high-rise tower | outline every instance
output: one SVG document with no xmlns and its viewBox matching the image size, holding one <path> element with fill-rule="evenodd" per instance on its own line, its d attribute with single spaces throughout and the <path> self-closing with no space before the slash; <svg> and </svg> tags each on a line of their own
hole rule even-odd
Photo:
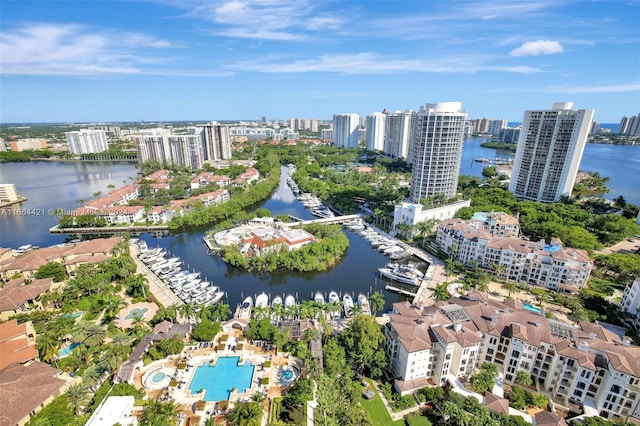
<svg viewBox="0 0 640 426">
<path fill-rule="evenodd" d="M 556 201 L 563 195 L 570 195 L 572 191 L 578 169 L 583 153 L 590 126 L 594 115 L 594 110 L 572 110 L 573 103 L 569 102 L 553 103 L 552 110 L 525 111 L 516 153 L 516 157 L 509 189 L 518 199 L 538 201 L 547 203 Z"/>
<path fill-rule="evenodd" d="M 386 114 L 385 132 L 384 151 L 393 158 L 400 158 L 405 159 L 407 163 L 411 163 L 411 142 L 410 138 L 411 134 L 412 119 L 415 113 L 409 109 L 404 112 L 398 111 Z"/>
<path fill-rule="evenodd" d="M 366 148 L 370 150 L 377 150 L 381 151 L 384 149 L 385 127 L 385 121 L 386 117 L 385 113 L 375 112 L 366 117 Z"/>
<path fill-rule="evenodd" d="M 360 117 L 359 114 L 352 113 L 350 114 L 335 114 L 333 117 L 333 145 L 337 147 L 346 148 L 357 148 L 359 140 Z"/>
<path fill-rule="evenodd" d="M 434 104 L 426 104 L 417 112 L 412 131 L 412 162 L 413 166 L 410 196 L 415 203 L 425 198 L 439 194 L 452 199 L 456 194 L 462 156 L 463 136 L 466 117 L 466 112 L 462 108 L 461 102 L 446 102 Z"/>
<path fill-rule="evenodd" d="M 203 142 L 204 160 L 209 161 L 223 160 L 232 158 L 231 145 L 229 131 L 229 126 L 220 124 L 214 121 L 212 121 L 203 127 Z"/>
</svg>

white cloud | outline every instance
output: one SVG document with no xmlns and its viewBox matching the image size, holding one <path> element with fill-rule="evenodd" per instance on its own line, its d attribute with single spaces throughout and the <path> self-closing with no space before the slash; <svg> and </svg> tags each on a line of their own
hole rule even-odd
<svg viewBox="0 0 640 426">
<path fill-rule="evenodd" d="M 619 85 L 613 85 L 591 86 L 573 87 L 557 88 L 553 88 L 552 91 L 556 93 L 578 94 L 587 93 L 604 93 L 627 92 L 635 92 L 640 91 L 640 83 L 631 83 L 633 84 Z"/>
<path fill-rule="evenodd" d="M 208 76 L 230 74 L 226 72 L 222 73 L 185 70 L 151 69 L 151 64 L 167 62 L 167 58 L 160 59 L 154 55 L 155 50 L 176 47 L 182 47 L 181 43 L 175 43 L 140 33 L 105 30 L 93 30 L 81 25 L 69 24 L 31 23 L 16 29 L 8 29 L 0 33 L 0 73 L 7 75 L 50 75 L 95 77 L 108 75 L 133 74 Z"/>
<path fill-rule="evenodd" d="M 509 55 L 514 57 L 525 56 L 536 56 L 546 54 L 554 54 L 563 52 L 563 47 L 558 41 L 550 40 L 536 40 L 538 41 L 525 42 L 519 47 L 511 51 Z"/>
<path fill-rule="evenodd" d="M 312 33 L 339 29 L 347 20 L 344 14 L 336 13 L 327 14 L 317 10 L 318 4 L 308 0 L 230 0 L 212 4 L 206 3 L 196 5 L 190 12 L 190 17 L 203 18 L 213 22 L 215 26 L 208 31 L 213 34 L 226 37 L 235 38 L 282 41 L 295 41 L 309 39 Z M 188 3 L 183 7 L 189 7 Z"/>
<path fill-rule="evenodd" d="M 540 72 L 540 70 L 532 67 L 524 66 L 504 66 L 494 65 L 489 58 L 469 56 L 462 57 L 458 55 L 433 59 L 408 59 L 382 55 L 370 52 L 363 52 L 352 54 L 328 54 L 313 58 L 285 61 L 274 58 L 258 59 L 234 64 L 230 68 L 236 70 L 270 73 L 293 73 L 326 72 L 349 74 L 393 74 L 413 72 L 428 73 L 472 73 L 482 71 L 496 71 L 522 73 Z"/>
</svg>

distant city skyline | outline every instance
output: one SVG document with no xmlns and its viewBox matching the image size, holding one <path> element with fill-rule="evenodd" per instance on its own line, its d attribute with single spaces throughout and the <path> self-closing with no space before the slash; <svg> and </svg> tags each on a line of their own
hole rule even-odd
<svg viewBox="0 0 640 426">
<path fill-rule="evenodd" d="M 635 116 L 640 110 L 640 67 L 637 55 L 639 3 L 632 1 L 606 2 L 537 0 L 524 2 L 482 1 L 424 3 L 412 1 L 344 2 L 313 2 L 309 0 L 243 0 L 195 1 L 157 0 L 76 2 L 64 1 L 7 1 L 0 4 L 0 123 L 187 121 L 283 119 L 294 117 L 330 120 L 335 113 L 357 113 L 364 117 L 375 112 L 417 109 L 426 103 L 461 101 L 470 118 L 491 118 L 519 122 L 525 110 L 543 109 L 555 102 L 572 101 L 576 109 L 594 109 L 596 122 L 617 124 L 623 116 Z"/>
</svg>

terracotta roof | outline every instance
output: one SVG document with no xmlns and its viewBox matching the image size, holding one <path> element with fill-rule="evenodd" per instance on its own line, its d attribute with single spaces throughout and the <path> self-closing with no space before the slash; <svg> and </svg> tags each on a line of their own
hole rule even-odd
<svg viewBox="0 0 640 426">
<path fill-rule="evenodd" d="M 25 280 L 21 278 L 8 281 L 2 289 L 0 289 L 0 312 L 15 310 L 23 306 L 28 301 L 35 300 L 42 294 L 49 290 L 53 282 L 52 278 L 40 279 L 35 280 L 27 285 L 24 284 Z"/>
<path fill-rule="evenodd" d="M 490 392 L 485 392 L 484 398 L 484 405 L 491 411 L 498 414 L 508 414 L 509 410 L 509 402 L 507 399 L 497 396 Z"/>
<path fill-rule="evenodd" d="M 561 417 L 556 414 L 552 413 L 548 411 L 542 411 L 535 414 L 535 420 L 534 424 L 537 426 L 566 426 L 567 424 L 565 420 Z"/>
<path fill-rule="evenodd" d="M 3 342 L 21 335 L 27 332 L 27 323 L 18 324 L 17 319 L 13 319 L 0 324 L 0 342 Z"/>
<path fill-rule="evenodd" d="M 0 371 L 0 412 L 3 416 L 0 420 L 0 424 L 12 425 L 17 423 L 36 409 L 49 398 L 59 392 L 66 382 L 57 377 L 60 372 L 46 364 L 35 361 L 27 366 L 13 363 Z"/>
</svg>

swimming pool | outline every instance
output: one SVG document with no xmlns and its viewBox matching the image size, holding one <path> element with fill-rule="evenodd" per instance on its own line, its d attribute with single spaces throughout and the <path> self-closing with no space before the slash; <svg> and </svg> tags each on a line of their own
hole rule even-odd
<svg viewBox="0 0 640 426">
<path fill-rule="evenodd" d="M 251 387 L 252 380 L 255 368 L 253 364 L 238 365 L 240 357 L 219 357 L 214 365 L 206 363 L 197 367 L 194 373 L 190 384 L 188 388 L 191 393 L 195 395 L 203 388 L 205 391 L 204 401 L 215 401 L 228 400 L 232 389 L 235 388 L 238 392 L 243 393 Z"/>
<path fill-rule="evenodd" d="M 123 318 L 126 320 L 133 320 L 137 317 L 138 317 L 142 318 L 146 313 L 149 309 L 150 308 L 134 308 L 129 311 L 129 313 Z"/>
<path fill-rule="evenodd" d="M 541 313 L 542 311 L 541 309 L 528 303 L 523 303 L 523 305 L 524 309 L 537 313 Z"/>
<path fill-rule="evenodd" d="M 80 345 L 80 343 L 73 343 L 67 346 L 66 346 L 59 350 L 59 357 L 65 357 L 69 355 L 74 349 Z"/>
<path fill-rule="evenodd" d="M 164 372 L 160 371 L 152 375 L 150 379 L 153 384 L 158 384 L 162 382 L 167 376 Z"/>
<path fill-rule="evenodd" d="M 168 386 L 171 380 L 172 371 L 165 367 L 155 367 L 143 374 L 142 382 L 145 387 L 151 389 L 160 389 Z"/>
</svg>

